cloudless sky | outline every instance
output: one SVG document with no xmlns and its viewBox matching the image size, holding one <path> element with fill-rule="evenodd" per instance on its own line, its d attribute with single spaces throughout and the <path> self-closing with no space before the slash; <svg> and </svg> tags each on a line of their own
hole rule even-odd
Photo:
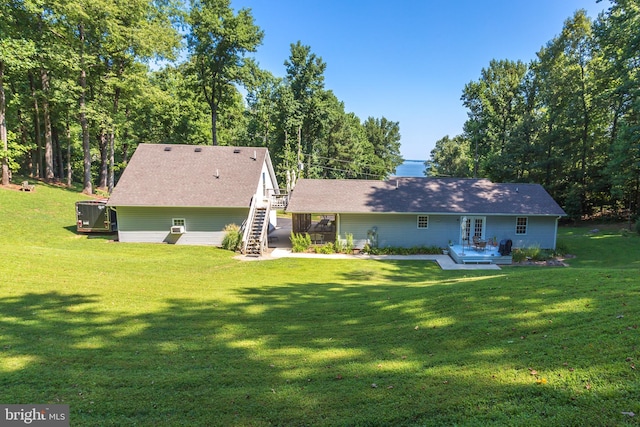
<svg viewBox="0 0 640 427">
<path fill-rule="evenodd" d="M 265 32 L 263 43 L 254 56 L 262 67 L 280 78 L 285 76 L 284 61 L 289 57 L 291 44 L 300 41 L 327 64 L 325 75 L 325 89 L 332 90 L 338 99 L 344 102 L 346 112 L 354 112 L 363 122 L 367 117 L 386 118 L 400 123 L 402 156 L 406 159 L 419 160 L 428 159 L 436 141 L 446 135 L 453 136 L 460 134 L 468 114 L 460 99 L 465 84 L 479 79 L 482 68 L 486 68 L 492 59 L 521 60 L 528 63 L 544 45 L 561 32 L 564 22 L 580 9 L 585 9 L 592 19 L 610 6 L 607 0 L 598 3 L 594 0 L 399 0 L 395 1 L 367 0 L 232 0 L 233 9 L 251 8 L 255 23 Z"/>
</svg>

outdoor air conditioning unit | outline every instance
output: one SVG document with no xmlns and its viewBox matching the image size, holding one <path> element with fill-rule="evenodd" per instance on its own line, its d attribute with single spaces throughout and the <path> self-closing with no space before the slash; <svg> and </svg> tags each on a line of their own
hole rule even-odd
<svg viewBox="0 0 640 427">
<path fill-rule="evenodd" d="M 185 231 L 185 227 L 183 226 L 172 226 L 170 231 L 172 235 L 173 234 L 183 234 Z"/>
</svg>

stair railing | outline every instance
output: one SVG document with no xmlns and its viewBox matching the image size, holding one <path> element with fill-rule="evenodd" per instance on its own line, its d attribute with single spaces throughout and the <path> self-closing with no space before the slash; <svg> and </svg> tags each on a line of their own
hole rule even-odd
<svg viewBox="0 0 640 427">
<path fill-rule="evenodd" d="M 251 230 L 253 224 L 255 211 L 258 199 L 258 198 L 254 196 L 251 201 L 249 213 L 246 221 L 246 225 L 244 229 L 242 240 L 242 253 L 246 255 L 247 246 L 249 241 L 248 237 Z"/>
<path fill-rule="evenodd" d="M 261 256 L 265 248 L 266 234 L 268 230 L 270 222 L 269 219 L 271 207 L 271 199 L 267 197 L 266 202 L 265 217 L 263 223 L 260 235 L 260 254 Z"/>
</svg>

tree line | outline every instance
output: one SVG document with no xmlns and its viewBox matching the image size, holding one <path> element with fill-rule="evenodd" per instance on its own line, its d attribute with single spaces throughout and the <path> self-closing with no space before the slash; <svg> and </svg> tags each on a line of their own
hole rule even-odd
<svg viewBox="0 0 640 427">
<path fill-rule="evenodd" d="M 286 77 L 280 78 L 261 68 L 250 55 L 258 50 L 264 35 L 248 9 L 232 10 L 229 0 L 0 0 L 0 154 L 2 165 L 2 185 L 7 185 L 12 172 L 49 181 L 82 182 L 84 193 L 110 192 L 138 143 L 176 143 L 269 147 L 278 174 L 283 182 L 287 172 L 313 178 L 385 178 L 401 163 L 399 123 L 381 117 L 362 120 L 346 110 L 343 103 L 324 84 L 325 61 L 300 41 L 290 44 L 290 56 L 283 60 Z"/>
<path fill-rule="evenodd" d="M 461 99 L 469 113 L 462 134 L 453 137 L 445 136 L 437 142 L 427 162 L 427 174 L 438 176 L 487 177 L 496 181 L 534 182 L 543 184 L 571 217 L 576 219 L 606 212 L 640 214 L 640 7 L 637 0 L 611 0 L 611 6 L 594 20 L 588 18 L 585 11 L 578 11 L 564 23 L 561 33 L 550 41 L 537 52 L 536 59 L 527 64 L 512 60 L 493 60 L 481 72 L 480 78 L 464 86 Z"/>
</svg>

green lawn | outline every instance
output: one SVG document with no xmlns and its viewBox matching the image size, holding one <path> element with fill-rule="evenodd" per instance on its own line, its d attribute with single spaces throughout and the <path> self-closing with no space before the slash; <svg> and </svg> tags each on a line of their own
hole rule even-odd
<svg viewBox="0 0 640 427">
<path fill-rule="evenodd" d="M 575 257 L 568 268 L 509 267 L 499 271 L 441 271 L 433 262 L 283 259 L 263 262 L 237 262 L 231 253 L 214 248 L 112 243 L 108 237 L 76 235 L 73 204 L 80 194 L 39 184 L 34 194 L 0 189 L 0 218 L 3 254 L 0 264 L 0 403 L 69 403 L 72 426 L 211 426 L 324 425 L 328 426 L 517 425 L 637 425 L 640 417 L 640 377 L 635 367 L 640 359 L 640 237 L 616 229 L 590 234 L 589 228 L 562 228 L 560 241 Z"/>
</svg>

